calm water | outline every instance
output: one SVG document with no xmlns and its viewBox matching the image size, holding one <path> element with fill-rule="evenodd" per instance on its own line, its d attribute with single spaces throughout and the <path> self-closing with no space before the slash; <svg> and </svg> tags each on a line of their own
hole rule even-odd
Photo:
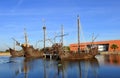
<svg viewBox="0 0 120 78">
<path fill-rule="evenodd" d="M 103 56 L 104 55 L 100 55 L 96 56 L 97 59 L 86 60 L 78 61 L 60 61 L 52 60 L 38 59 L 26 59 L 22 57 L 12 58 L 13 57 L 1 56 L 0 59 L 0 78 L 120 78 L 120 55 L 115 55 L 107 56 L 109 55 Z"/>
</svg>

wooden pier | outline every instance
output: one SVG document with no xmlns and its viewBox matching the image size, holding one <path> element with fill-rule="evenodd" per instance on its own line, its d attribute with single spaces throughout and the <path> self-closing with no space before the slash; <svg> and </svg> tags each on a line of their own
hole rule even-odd
<svg viewBox="0 0 120 78">
<path fill-rule="evenodd" d="M 54 58 L 58 58 L 60 56 L 57 54 L 45 54 L 44 52 L 43 56 L 44 58 L 48 58 L 53 59 Z"/>
</svg>

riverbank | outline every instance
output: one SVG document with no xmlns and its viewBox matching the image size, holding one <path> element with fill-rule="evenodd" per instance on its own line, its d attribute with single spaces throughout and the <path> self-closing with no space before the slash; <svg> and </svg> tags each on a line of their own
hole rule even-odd
<svg viewBox="0 0 120 78">
<path fill-rule="evenodd" d="M 120 52 L 110 52 L 106 51 L 108 52 L 100 52 L 101 55 L 113 54 L 120 54 Z"/>
<path fill-rule="evenodd" d="M 110 52 L 106 51 L 108 52 L 100 52 L 101 55 L 105 55 L 112 54 L 120 54 L 120 52 Z M 11 56 L 9 52 L 0 52 L 0 56 Z"/>
<path fill-rule="evenodd" d="M 10 53 L 8 52 L 0 52 L 0 56 L 10 56 Z"/>
</svg>

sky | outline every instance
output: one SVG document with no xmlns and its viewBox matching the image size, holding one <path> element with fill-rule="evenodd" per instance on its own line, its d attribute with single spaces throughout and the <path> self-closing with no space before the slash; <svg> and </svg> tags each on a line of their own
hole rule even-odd
<svg viewBox="0 0 120 78">
<path fill-rule="evenodd" d="M 0 50 L 4 51 L 5 50 L 9 48 L 7 47 L 13 47 L 14 41 L 11 39 L 14 38 L 20 42 L 20 43 L 24 43 L 24 28 L 26 28 L 26 31 L 28 35 L 29 41 L 29 43 L 35 47 L 43 48 L 43 42 L 39 42 L 36 47 L 36 43 L 40 40 L 43 40 L 43 30 L 42 28 L 45 24 L 46 28 L 46 39 L 51 39 L 52 41 L 56 33 L 56 35 L 60 35 L 61 33 L 61 26 L 65 27 L 64 28 L 64 33 L 69 35 L 64 36 L 64 45 L 68 46 L 73 43 L 77 43 L 77 15 L 79 15 L 80 19 L 80 41 L 83 42 L 90 42 L 92 39 L 93 32 L 97 37 L 95 41 L 112 40 L 120 39 L 120 0 L 0 0 Z M 47 40 L 46 45 L 46 46 L 50 46 L 52 44 L 48 41 Z M 60 42 L 60 37 L 58 37 L 57 39 L 56 37 L 56 42 Z"/>
</svg>

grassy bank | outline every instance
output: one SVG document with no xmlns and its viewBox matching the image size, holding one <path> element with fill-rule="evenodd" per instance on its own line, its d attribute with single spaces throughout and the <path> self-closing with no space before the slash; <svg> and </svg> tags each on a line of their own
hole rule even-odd
<svg viewBox="0 0 120 78">
<path fill-rule="evenodd" d="M 0 56 L 10 56 L 10 53 L 8 52 L 0 52 Z"/>
<path fill-rule="evenodd" d="M 101 52 L 99 53 L 103 55 L 108 54 L 120 54 L 120 52 Z"/>
</svg>

